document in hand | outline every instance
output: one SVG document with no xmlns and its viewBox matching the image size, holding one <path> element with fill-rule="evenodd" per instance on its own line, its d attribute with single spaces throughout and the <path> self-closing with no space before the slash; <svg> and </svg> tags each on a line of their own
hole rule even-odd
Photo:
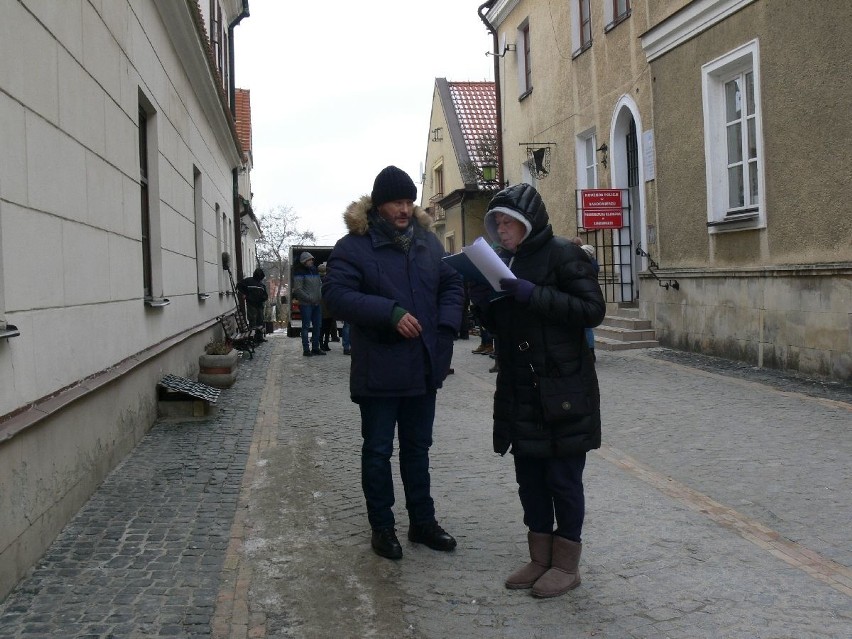
<svg viewBox="0 0 852 639">
<path fill-rule="evenodd" d="M 500 279 L 505 278 L 515 279 L 516 277 L 491 247 L 483 238 L 479 237 L 471 245 L 463 247 L 460 253 L 444 257 L 443 260 L 458 271 L 466 279 L 490 285 L 494 291 L 501 291 Z"/>
</svg>

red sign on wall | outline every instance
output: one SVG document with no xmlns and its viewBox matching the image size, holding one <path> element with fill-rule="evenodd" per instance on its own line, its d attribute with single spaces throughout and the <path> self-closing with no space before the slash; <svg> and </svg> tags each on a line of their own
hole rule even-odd
<svg viewBox="0 0 852 639">
<path fill-rule="evenodd" d="M 590 229 L 599 229 L 604 228 L 615 229 L 622 228 L 624 224 L 622 190 L 618 189 L 583 189 L 581 193 L 582 221 L 583 228 Z"/>
</svg>

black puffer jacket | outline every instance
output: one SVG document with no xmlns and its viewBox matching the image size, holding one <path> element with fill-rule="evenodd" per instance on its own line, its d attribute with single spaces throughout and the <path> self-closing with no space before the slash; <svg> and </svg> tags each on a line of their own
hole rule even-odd
<svg viewBox="0 0 852 639">
<path fill-rule="evenodd" d="M 554 236 L 545 206 L 536 190 L 526 183 L 504 189 L 492 199 L 489 208 L 504 207 L 520 213 L 531 225 L 531 232 L 514 253 L 502 252 L 514 274 L 535 284 L 529 303 L 523 304 L 508 296 L 482 306 L 483 321 L 496 335 L 499 370 L 494 401 L 494 451 L 503 455 L 510 449 L 518 456 L 542 458 L 576 455 L 600 447 L 601 431 L 598 384 L 590 351 L 584 338 L 584 328 L 598 326 L 605 316 L 605 303 L 591 261 L 580 247 L 563 238 Z M 548 424 L 543 421 L 540 397 L 536 384 L 536 376 L 558 377 L 582 371 L 582 384 L 594 405 L 593 414 Z"/>
</svg>

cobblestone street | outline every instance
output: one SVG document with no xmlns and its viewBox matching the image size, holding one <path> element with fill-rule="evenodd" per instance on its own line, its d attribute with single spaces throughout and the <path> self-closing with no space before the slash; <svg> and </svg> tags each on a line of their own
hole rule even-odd
<svg viewBox="0 0 852 639">
<path fill-rule="evenodd" d="M 327 357 L 302 358 L 300 341 L 276 334 L 242 365 L 237 384 L 220 395 L 218 416 L 202 421 L 160 422 L 112 474 L 51 547 L 40 564 L 0 606 L 0 636 L 17 639 L 40 637 L 391 638 L 823 639 L 852 637 L 852 480 L 850 476 L 852 389 L 825 387 L 771 372 L 727 366 L 664 350 L 599 353 L 605 446 L 589 455 L 586 473 L 587 513 L 581 569 L 583 584 L 563 597 L 545 601 L 502 587 L 504 577 L 526 559 L 526 540 L 510 456 L 498 457 L 491 450 L 492 359 L 470 353 L 479 340 L 456 341 L 455 370 L 439 394 L 432 459 L 433 494 L 441 524 L 459 540 L 455 553 L 440 553 L 409 543 L 396 457 L 398 530 L 405 557 L 396 563 L 373 555 L 360 484 L 359 410 L 348 398 L 348 361 L 337 342 Z"/>
</svg>

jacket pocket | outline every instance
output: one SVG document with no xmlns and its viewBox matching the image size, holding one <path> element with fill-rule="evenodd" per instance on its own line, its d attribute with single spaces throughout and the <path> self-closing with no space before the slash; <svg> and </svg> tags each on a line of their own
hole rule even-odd
<svg viewBox="0 0 852 639">
<path fill-rule="evenodd" d="M 594 399 L 585 386 L 582 375 L 578 372 L 572 375 L 560 377 L 538 377 L 538 386 L 543 418 L 546 423 L 551 423 L 591 415 L 595 409 Z"/>
</svg>

